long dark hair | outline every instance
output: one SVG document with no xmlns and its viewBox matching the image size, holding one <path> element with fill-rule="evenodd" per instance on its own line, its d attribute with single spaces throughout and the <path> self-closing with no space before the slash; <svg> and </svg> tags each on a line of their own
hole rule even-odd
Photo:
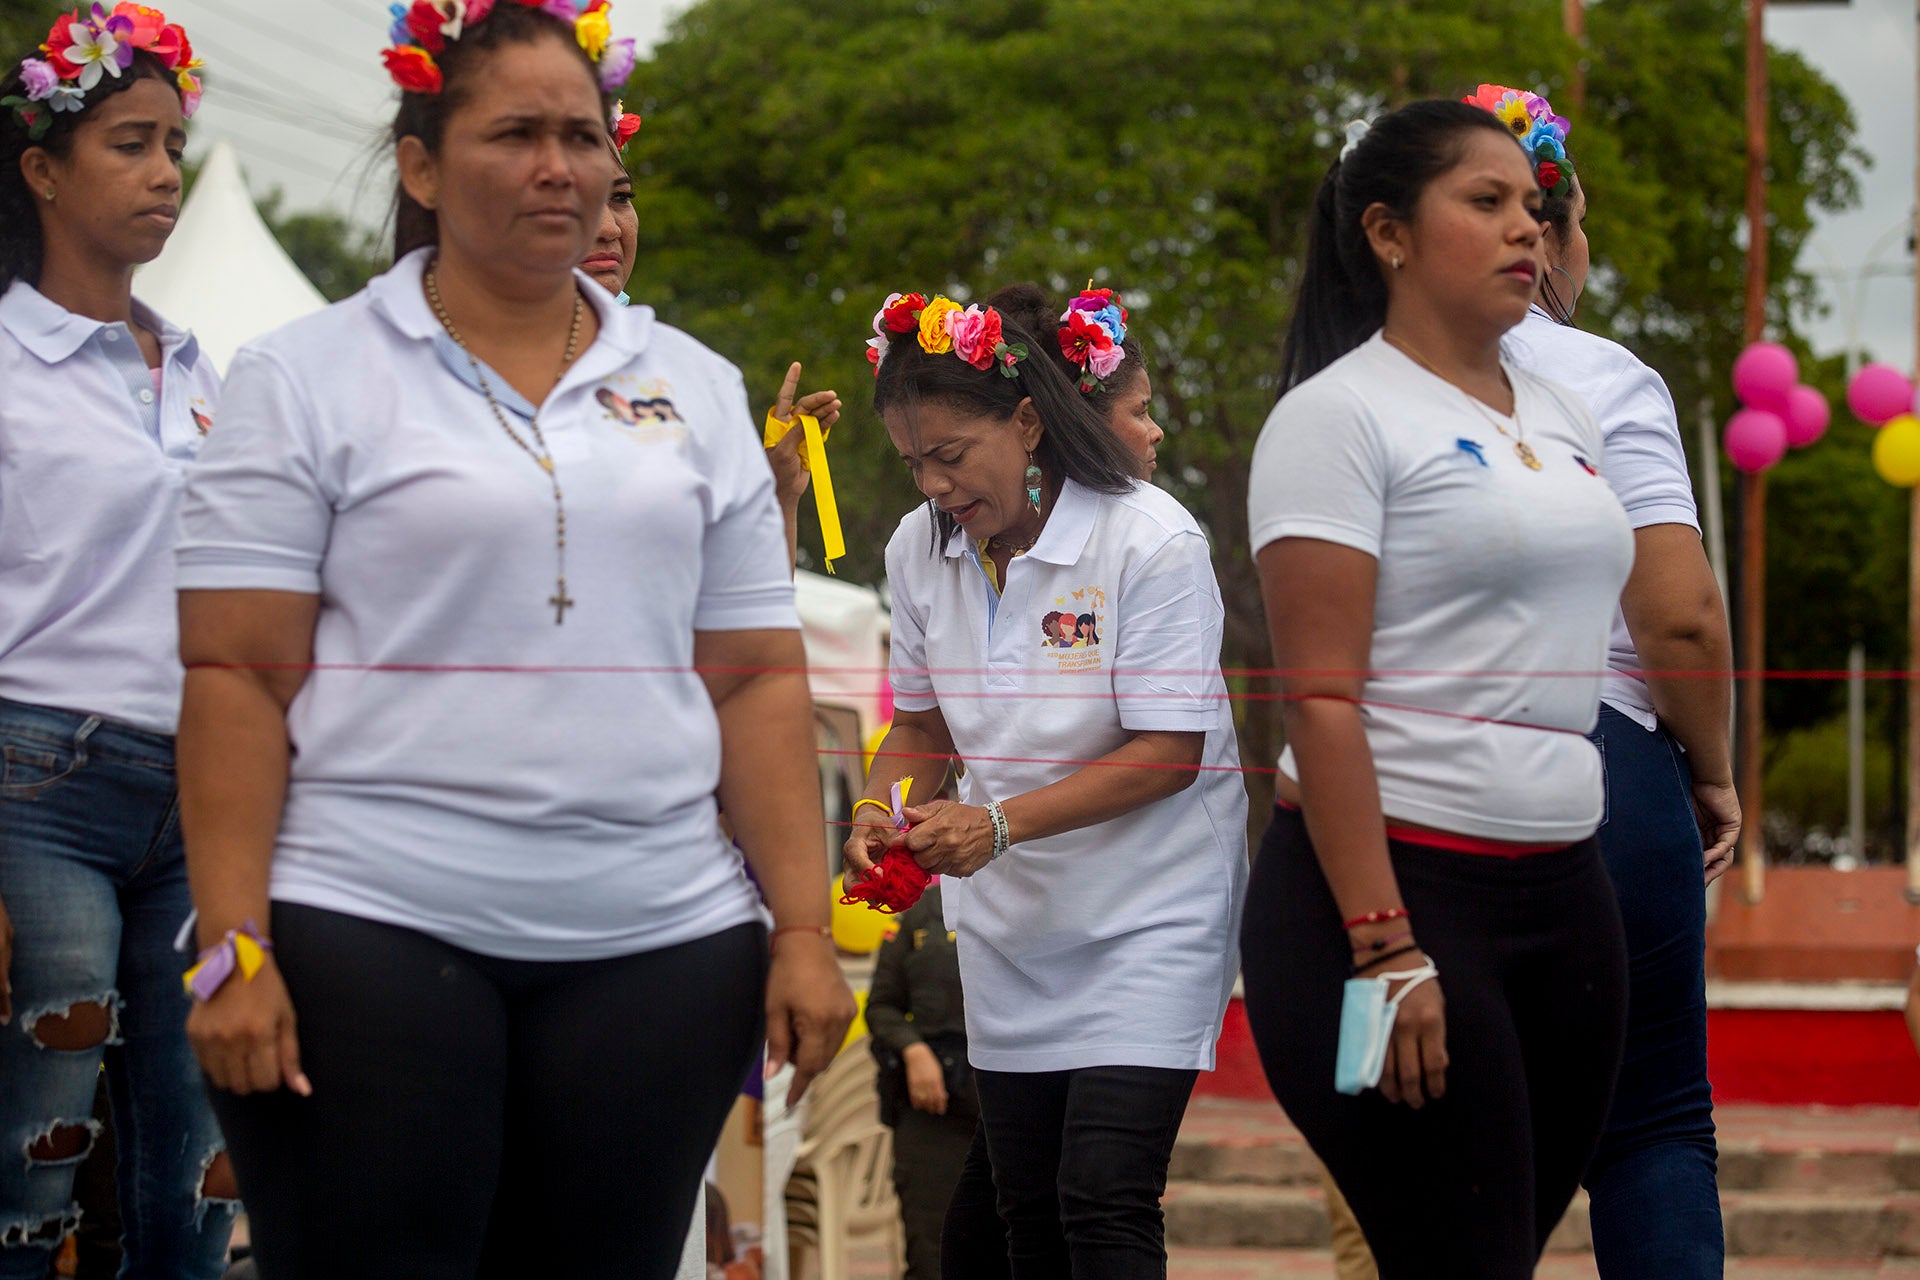
<svg viewBox="0 0 1920 1280">
<path fill-rule="evenodd" d="M 1040 348 L 1077 387 L 1081 369 L 1067 359 L 1057 339 L 1064 303 L 1057 303 L 1047 291 L 1036 283 L 1023 282 L 1005 286 L 990 295 L 986 304 L 1000 311 L 1005 319 L 1018 321 L 1024 329 L 1044 336 Z M 1122 344 L 1123 361 L 1095 391 L 1080 393 L 1103 419 L 1110 418 L 1115 396 L 1132 383 L 1134 376 L 1145 369 L 1143 349 L 1131 333 Z"/>
<path fill-rule="evenodd" d="M 1363 211 L 1379 202 L 1400 218 L 1410 217 L 1427 185 L 1460 161 L 1467 136 L 1480 129 L 1513 140 L 1505 125 L 1491 111 L 1456 100 L 1424 100 L 1410 103 L 1375 121 L 1347 156 L 1334 162 L 1316 194 L 1306 258 L 1283 351 L 1281 385 L 1282 394 L 1356 348 L 1386 322 L 1387 286 L 1361 223 Z"/>
<path fill-rule="evenodd" d="M 595 67 L 564 21 L 542 10 L 519 3 L 501 3 L 434 57 L 442 75 L 442 90 L 434 95 L 403 90 L 389 136 L 394 145 L 407 136 L 418 138 L 430 154 L 438 155 L 450 116 L 471 98 L 483 77 L 475 74 L 476 68 L 484 70 L 485 55 L 506 45 L 533 43 L 544 38 L 561 39 L 579 58 L 595 82 L 604 117 L 610 100 L 599 88 Z M 418 248 L 438 244 L 437 215 L 413 199 L 396 180 L 394 215 L 394 260 Z"/>
<path fill-rule="evenodd" d="M 877 415 L 897 407 L 910 413 L 921 403 L 934 403 L 966 415 L 1009 421 L 1029 398 L 1045 430 L 1034 452 L 1037 461 L 1054 479 L 1072 479 L 1095 492 L 1120 493 L 1131 490 L 1133 463 L 1103 415 L 1092 408 L 1056 363 L 1040 355 L 1045 341 L 1059 345 L 1053 329 L 1037 335 L 1016 317 L 1002 313 L 1004 342 L 1025 345 L 1030 355 L 1018 363 L 1016 376 L 1006 377 L 996 367 L 980 371 L 950 352 L 936 355 L 923 351 L 914 333 L 895 334 L 878 369 L 872 404 Z M 952 517 L 936 510 L 936 555 L 957 526 Z"/>
<path fill-rule="evenodd" d="M 153 53 L 138 49 L 131 64 L 117 76 L 104 76 L 84 95 L 82 107 L 78 112 L 52 112 L 48 103 L 35 104 L 52 117 L 39 141 L 29 137 L 28 130 L 11 108 L 0 108 L 0 294 L 17 279 L 38 286 L 44 252 L 39 207 L 19 165 L 26 151 L 38 147 L 63 160 L 70 152 L 75 132 L 105 101 L 143 79 L 158 79 L 172 88 L 175 77 Z M 20 63 L 40 54 L 37 48 L 12 61 L 7 76 L 0 80 L 0 98 L 26 95 Z"/>
</svg>

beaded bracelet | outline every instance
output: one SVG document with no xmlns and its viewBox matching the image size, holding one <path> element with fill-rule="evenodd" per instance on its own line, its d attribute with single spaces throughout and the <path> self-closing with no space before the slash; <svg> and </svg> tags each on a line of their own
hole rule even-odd
<svg viewBox="0 0 1920 1280">
<path fill-rule="evenodd" d="M 1409 918 L 1409 912 L 1403 906 L 1388 909 L 1372 911 L 1345 921 L 1342 928 L 1349 930 L 1365 925 L 1382 923 Z"/>
<path fill-rule="evenodd" d="M 993 827 L 993 846 L 989 861 L 996 860 L 1006 852 L 1010 845 L 1010 828 L 999 801 L 991 801 L 984 807 Z"/>
<path fill-rule="evenodd" d="M 1357 963 L 1362 955 L 1384 951 L 1390 946 L 1411 940 L 1414 936 L 1410 929 L 1377 939 L 1372 942 L 1352 949 Z"/>
</svg>

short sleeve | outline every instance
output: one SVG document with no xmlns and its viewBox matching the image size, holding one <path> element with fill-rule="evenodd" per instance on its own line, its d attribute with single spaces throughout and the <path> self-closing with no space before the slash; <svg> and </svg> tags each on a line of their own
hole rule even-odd
<svg viewBox="0 0 1920 1280">
<path fill-rule="evenodd" d="M 316 418 L 285 369 L 263 352 L 241 351 L 225 386 L 218 420 L 209 433 L 188 476 L 176 549 L 177 585 L 182 589 L 259 589 L 318 594 L 336 497 L 325 477 Z"/>
<path fill-rule="evenodd" d="M 1598 396 L 1592 406 L 1604 434 L 1603 473 L 1636 529 L 1659 524 L 1682 524 L 1699 530 L 1697 508 L 1673 400 L 1663 380 L 1648 366 L 1636 361 Z"/>
<path fill-rule="evenodd" d="M 909 588 L 913 573 L 906 563 L 906 556 L 916 553 L 908 544 L 918 542 L 918 555 L 927 556 L 929 544 L 920 524 L 926 517 L 917 509 L 914 517 L 903 523 L 888 545 L 886 556 L 887 579 L 891 597 L 891 633 L 889 653 L 889 678 L 897 709 L 912 712 L 933 710 L 939 705 L 928 665 L 926 647 L 926 617 L 924 605 L 912 599 Z"/>
<path fill-rule="evenodd" d="M 707 453 L 714 504 L 703 538 L 700 592 L 695 607 L 694 628 L 703 631 L 770 629 L 796 629 L 799 625 L 782 516 L 775 495 L 772 473 L 753 427 L 744 384 L 737 373 L 716 389 L 725 411 L 717 427 L 719 435 Z"/>
<path fill-rule="evenodd" d="M 1348 546 L 1378 558 L 1384 530 L 1388 471 L 1386 450 L 1372 417 L 1343 388 L 1308 383 L 1285 395 L 1272 412 L 1256 444 L 1249 477 L 1248 511 L 1252 550 L 1256 555 L 1268 544 L 1289 537 L 1311 538 Z"/>
<path fill-rule="evenodd" d="M 1220 660 L 1225 615 L 1205 538 L 1196 530 L 1177 533 L 1121 582 L 1114 635 L 1113 684 L 1121 726 L 1133 732 L 1158 731 L 1203 732 L 1230 727 L 1231 715 Z"/>
</svg>

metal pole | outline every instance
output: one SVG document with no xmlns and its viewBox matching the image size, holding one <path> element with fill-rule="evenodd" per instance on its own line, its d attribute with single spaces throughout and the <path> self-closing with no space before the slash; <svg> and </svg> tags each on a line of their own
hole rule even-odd
<svg viewBox="0 0 1920 1280">
<path fill-rule="evenodd" d="M 1586 89 L 1584 0 L 1563 0 L 1563 18 L 1566 32 L 1576 47 L 1574 62 L 1568 85 L 1567 95 L 1577 113 L 1584 116 Z"/>
<path fill-rule="evenodd" d="M 1765 561 L 1765 478 L 1759 473 L 1742 478 L 1742 543 L 1739 642 L 1740 664 L 1746 669 L 1739 688 L 1738 786 L 1746 818 L 1741 839 L 1742 883 L 1747 900 L 1758 903 L 1764 895 L 1765 868 L 1763 775 L 1764 671 Z M 1750 344 L 1764 337 L 1768 270 L 1768 230 L 1766 189 L 1768 92 L 1764 20 L 1765 0 L 1748 0 L 1746 18 L 1747 247 L 1744 340 Z"/>
<path fill-rule="evenodd" d="M 1865 795 L 1865 648 L 1856 642 L 1849 654 L 1847 739 L 1848 761 L 1848 826 L 1849 850 L 1854 857 L 1864 863 L 1866 854 Z"/>
</svg>

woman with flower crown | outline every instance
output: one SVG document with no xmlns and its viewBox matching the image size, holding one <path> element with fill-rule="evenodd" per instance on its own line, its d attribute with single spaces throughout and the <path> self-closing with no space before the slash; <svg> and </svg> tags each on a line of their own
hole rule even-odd
<svg viewBox="0 0 1920 1280">
<path fill-rule="evenodd" d="M 1355 127 L 1322 183 L 1283 360 L 1282 395 L 1257 442 L 1249 478 L 1249 525 L 1273 642 L 1288 746 L 1278 761 L 1278 802 L 1254 868 L 1242 938 L 1247 1016 L 1274 1092 L 1339 1184 L 1372 1245 L 1382 1280 L 1520 1280 L 1531 1275 L 1597 1144 L 1619 1062 L 1626 1016 L 1626 954 L 1618 910 L 1594 834 L 1603 819 L 1602 760 L 1585 736 L 1597 719 L 1608 628 L 1634 555 L 1626 514 L 1596 471 L 1602 432 L 1575 394 L 1502 358 L 1501 337 L 1524 319 L 1542 276 L 1541 192 L 1531 162 L 1501 121 L 1465 103 L 1420 101 Z"/>
<path fill-rule="evenodd" d="M 174 741 L 180 693 L 171 553 L 185 472 L 219 399 L 219 379 L 195 342 L 133 297 L 133 270 L 159 255 L 179 213 L 184 123 L 201 96 L 188 36 L 157 9 L 125 3 L 69 13 L 0 82 L 0 425 L 0 934 L 0 1149 L 0 1277 L 46 1277 L 51 1254 L 75 1228 L 74 1170 L 100 1133 L 89 1117 L 104 1055 L 116 1135 L 126 1275 L 182 1277 L 219 1276 L 236 1207 L 233 1175 L 188 1042 L 174 935 L 190 909 L 174 782 Z"/>
<path fill-rule="evenodd" d="M 927 503 L 904 518 L 887 551 L 895 719 L 876 756 L 845 852 L 850 879 L 893 857 L 942 875 L 947 924 L 958 933 L 968 1044 L 1013 1276 L 1164 1277 L 1165 1258 L 1160 1207 L 1172 1144 L 1198 1069 L 1208 1069 L 1237 966 L 1233 937 L 1244 881 L 1244 794 L 1219 654 L 1224 614 L 1203 533 L 1172 497 L 1133 478 L 1140 463 L 1039 345 L 1055 340 L 1060 321 L 1034 333 L 994 309 L 896 293 L 875 318 L 876 410 Z M 924 781 L 955 759 L 965 766 L 960 802 L 892 800 L 909 774 Z M 1084 645 L 1047 638 L 1043 622 L 1072 637 L 1081 611 L 1093 616 Z"/>
<path fill-rule="evenodd" d="M 771 1064 L 796 1066 L 795 1093 L 831 1059 L 855 1010 L 830 944 L 824 851 L 790 836 L 823 823 L 800 638 L 772 483 L 737 370 L 690 338 L 577 276 L 610 193 L 606 96 L 631 70 L 632 43 L 611 40 L 604 1 L 419 0 L 400 14 L 386 61 L 403 92 L 393 133 L 400 180 L 395 267 L 357 296 L 251 344 L 235 358 L 222 425 L 190 479 L 178 555 L 183 656 L 187 659 L 180 777 L 201 944 L 189 1029 L 233 1150 L 263 1273 L 274 1280 L 542 1274 L 558 1230 L 580 1275 L 663 1280 L 675 1272 L 705 1164 L 764 1032 Z M 722 802 L 759 889 L 718 827 Z"/>
<path fill-rule="evenodd" d="M 1704 986 L 1705 887 L 1731 863 L 1742 821 L 1730 763 L 1731 677 L 1724 675 L 1733 660 L 1727 616 L 1704 549 L 1675 406 L 1662 378 L 1621 345 L 1574 327 L 1575 309 L 1588 274 L 1587 195 L 1565 146 L 1570 126 L 1540 95 L 1484 84 L 1470 101 L 1497 114 L 1531 154 L 1541 191 L 1546 270 L 1535 305 L 1505 341 L 1514 362 L 1565 383 L 1586 400 L 1606 437 L 1598 467 L 1634 525 L 1635 559 L 1615 617 L 1595 738 L 1604 756 L 1607 805 L 1598 836 L 1626 926 L 1630 970 L 1626 1054 L 1604 1133 L 1587 1176 L 1596 1263 L 1608 1280 L 1718 1278 L 1724 1265 Z"/>
</svg>

